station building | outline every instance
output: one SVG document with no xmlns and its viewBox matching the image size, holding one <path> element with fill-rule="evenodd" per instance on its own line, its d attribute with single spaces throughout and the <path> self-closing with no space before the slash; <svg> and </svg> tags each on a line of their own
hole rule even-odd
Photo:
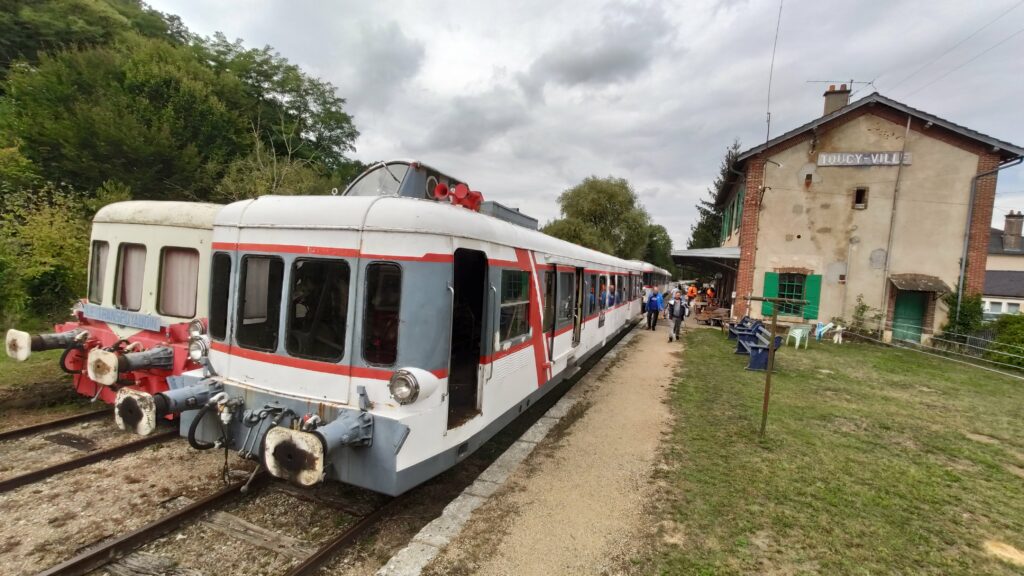
<svg viewBox="0 0 1024 576">
<path fill-rule="evenodd" d="M 823 116 L 740 154 L 734 174 L 718 204 L 724 208 L 722 247 L 710 249 L 712 258 L 723 265 L 734 316 L 768 317 L 772 312 L 772 304 L 746 301 L 745 296 L 774 296 L 805 300 L 807 305 L 780 304 L 780 320 L 793 323 L 826 322 L 838 317 L 850 321 L 859 303 L 879 314 L 886 339 L 925 340 L 946 321 L 948 310 L 940 297 L 962 285 L 966 293 L 982 294 L 985 281 L 991 222 L 998 170 L 1022 162 L 1024 148 L 972 130 L 875 93 L 850 104 L 850 90 L 844 85 L 826 90 Z"/>
</svg>

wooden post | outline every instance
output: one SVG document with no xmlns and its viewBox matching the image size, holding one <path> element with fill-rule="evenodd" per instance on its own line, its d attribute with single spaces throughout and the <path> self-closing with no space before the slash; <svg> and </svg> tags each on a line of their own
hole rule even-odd
<svg viewBox="0 0 1024 576">
<path fill-rule="evenodd" d="M 778 310 L 779 304 L 785 303 L 802 304 L 808 304 L 808 301 L 782 298 L 747 297 L 747 301 L 761 301 L 773 303 L 770 334 L 769 341 L 767 366 L 766 370 L 761 423 L 759 433 L 759 439 L 763 439 L 765 435 L 771 391 L 771 380 L 774 364 L 775 350 L 775 342 L 777 326 Z"/>
</svg>

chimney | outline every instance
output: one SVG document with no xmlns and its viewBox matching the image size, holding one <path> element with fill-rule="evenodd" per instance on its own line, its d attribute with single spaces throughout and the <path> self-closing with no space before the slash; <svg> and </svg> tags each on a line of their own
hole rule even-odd
<svg viewBox="0 0 1024 576">
<path fill-rule="evenodd" d="M 1002 238 L 1004 250 L 1020 251 L 1024 250 L 1024 241 L 1022 241 L 1022 227 L 1024 227 L 1024 212 L 1015 212 L 1012 210 L 1005 216 L 1005 223 Z"/>
<path fill-rule="evenodd" d="M 837 90 L 835 85 L 830 85 L 828 89 L 823 95 L 825 99 L 824 104 L 824 117 L 847 105 L 849 101 L 851 91 L 846 84 L 841 84 L 839 89 Z"/>
</svg>

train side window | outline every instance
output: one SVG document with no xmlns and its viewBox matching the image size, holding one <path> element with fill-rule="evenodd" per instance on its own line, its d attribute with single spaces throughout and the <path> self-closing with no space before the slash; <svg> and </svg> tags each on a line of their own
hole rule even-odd
<svg viewBox="0 0 1024 576">
<path fill-rule="evenodd" d="M 146 246 L 139 244 L 122 243 L 119 247 L 118 267 L 116 276 L 114 305 L 119 308 L 132 311 L 138 311 L 141 307 L 146 258 Z"/>
<path fill-rule="evenodd" d="M 226 337 L 229 293 L 231 269 L 231 258 L 227 253 L 218 252 L 213 255 L 212 264 L 210 291 L 209 324 L 209 332 L 212 339 L 223 341 Z"/>
<path fill-rule="evenodd" d="M 608 305 L 609 298 L 607 276 L 601 275 L 599 278 L 598 301 L 600 310 L 604 310 Z"/>
<path fill-rule="evenodd" d="M 558 294 L 557 305 L 557 327 L 562 328 L 572 323 L 576 291 L 575 286 L 575 273 L 571 272 L 560 272 L 558 275 L 558 281 L 557 290 Z"/>
<path fill-rule="evenodd" d="M 593 274 L 587 275 L 587 295 L 585 315 L 588 317 L 597 312 L 597 275 Z"/>
<path fill-rule="evenodd" d="M 90 302 L 98 304 L 102 303 L 104 295 L 104 283 L 109 250 L 109 244 L 105 241 L 94 241 L 92 244 L 92 250 L 89 274 L 89 283 L 88 298 Z"/>
<path fill-rule="evenodd" d="M 161 252 L 160 285 L 158 295 L 158 310 L 160 314 L 177 317 L 190 318 L 195 317 L 199 269 L 199 253 L 197 249 L 176 247 L 164 247 Z"/>
<path fill-rule="evenodd" d="M 400 267 L 395 263 L 377 262 L 367 266 L 366 271 L 365 300 L 363 320 L 362 350 L 364 360 L 370 364 L 383 365 L 393 365 L 397 359 L 402 280 L 402 272 Z"/>
<path fill-rule="evenodd" d="M 555 321 L 555 273 L 548 271 L 542 271 L 544 288 L 543 293 L 543 332 L 549 332 L 554 329 Z"/>
<path fill-rule="evenodd" d="M 299 259 L 292 266 L 286 345 L 287 352 L 294 356 L 326 361 L 337 362 L 344 356 L 344 348 L 348 307 L 350 271 L 347 261 L 339 260 Z"/>
<path fill-rule="evenodd" d="M 501 297 L 499 326 L 500 330 L 500 341 L 506 341 L 527 334 L 529 330 L 529 272 L 517 270 L 502 270 L 501 275 Z"/>
<path fill-rule="evenodd" d="M 272 351 L 277 350 L 284 265 L 280 258 L 263 256 L 247 256 L 242 259 L 240 284 L 243 288 L 242 297 L 239 301 L 238 319 L 235 334 L 239 345 L 250 348 Z"/>
<path fill-rule="evenodd" d="M 615 283 L 616 287 L 614 304 L 620 304 L 623 300 L 624 282 L 623 276 L 619 275 L 615 275 Z"/>
</svg>

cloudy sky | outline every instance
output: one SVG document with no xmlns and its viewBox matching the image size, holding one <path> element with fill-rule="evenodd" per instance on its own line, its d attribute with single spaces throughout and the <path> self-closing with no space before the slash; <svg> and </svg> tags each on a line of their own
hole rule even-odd
<svg viewBox="0 0 1024 576">
<path fill-rule="evenodd" d="M 425 1 L 273 0 L 150 0 L 156 9 L 180 15 L 191 30 L 207 36 L 219 30 L 252 46 L 271 45 L 290 60 L 337 86 L 361 132 L 355 156 L 365 161 L 412 156 L 468 182 L 490 199 L 514 205 L 544 222 L 558 216 L 557 194 L 589 175 L 625 177 L 633 183 L 654 221 L 667 227 L 677 247 L 684 246 L 696 214 L 695 205 L 713 179 L 726 146 L 737 137 L 745 148 L 764 142 L 769 66 L 779 4 L 778 0 L 701 0 L 661 2 L 519 0 L 514 2 L 467 0 Z M 823 85 L 813 80 L 873 80 L 875 88 L 859 86 L 855 99 L 874 91 L 1004 140 L 1024 146 L 1024 0 L 866 0 L 860 1 L 784 0 L 772 91 L 771 133 L 774 137 L 821 114 Z M 1000 176 L 994 221 L 1000 224 L 1007 209 L 1024 209 L 1024 169 L 1013 167 Z"/>
</svg>

